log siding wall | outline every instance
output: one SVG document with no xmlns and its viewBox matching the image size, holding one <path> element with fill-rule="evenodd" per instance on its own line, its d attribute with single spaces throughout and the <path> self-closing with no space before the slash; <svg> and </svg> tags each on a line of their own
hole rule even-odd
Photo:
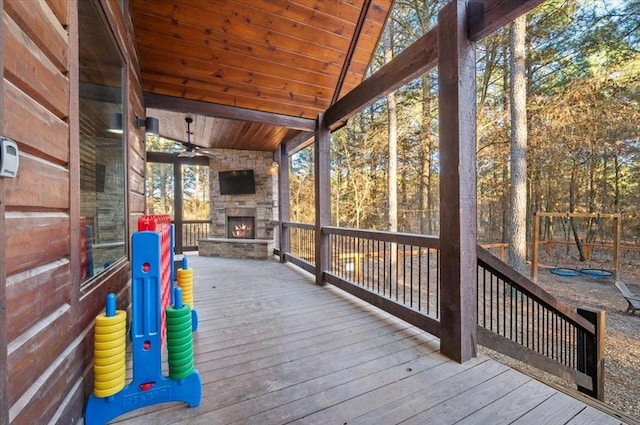
<svg viewBox="0 0 640 425">
<path fill-rule="evenodd" d="M 103 308 L 106 293 L 117 292 L 120 309 L 129 305 L 128 285 L 130 273 L 128 260 L 119 261 L 86 288 L 81 288 L 79 268 L 79 197 L 78 24 L 76 1 L 54 0 L 27 2 L 20 0 L 2 0 L 1 42 L 3 71 L 0 127 L 2 135 L 17 141 L 21 152 L 18 178 L 0 180 L 0 349 L 0 424 L 45 423 L 74 424 L 81 419 L 87 394 L 92 390 L 91 359 L 93 319 Z M 144 116 L 139 66 L 133 39 L 133 26 L 128 13 L 121 13 L 119 0 L 99 0 L 126 63 L 127 123 L 127 204 L 129 232 L 135 230 L 137 219 L 144 212 L 144 134 L 133 125 L 134 116 Z"/>
</svg>

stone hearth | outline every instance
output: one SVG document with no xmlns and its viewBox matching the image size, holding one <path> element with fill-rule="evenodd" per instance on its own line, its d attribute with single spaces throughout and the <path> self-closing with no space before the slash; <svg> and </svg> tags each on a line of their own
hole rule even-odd
<svg viewBox="0 0 640 425">
<path fill-rule="evenodd" d="M 275 246 L 275 242 L 270 240 L 250 239 L 211 238 L 200 239 L 198 245 L 199 251 L 199 255 L 204 256 L 209 256 L 229 258 L 264 259 L 271 258 Z"/>
</svg>

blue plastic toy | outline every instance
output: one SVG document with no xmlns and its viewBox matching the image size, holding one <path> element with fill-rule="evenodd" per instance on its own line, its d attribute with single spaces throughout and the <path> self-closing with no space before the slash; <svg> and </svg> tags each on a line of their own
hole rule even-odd
<svg viewBox="0 0 640 425">
<path fill-rule="evenodd" d="M 162 327 L 161 312 L 161 274 L 162 266 L 160 233 L 151 231 L 140 231 L 132 235 L 132 308 L 131 331 L 133 363 L 133 380 L 115 395 L 100 399 L 91 393 L 86 407 L 85 420 L 86 425 L 104 424 L 117 417 L 128 412 L 144 407 L 167 402 L 185 402 L 190 408 L 200 405 L 202 388 L 201 379 L 197 369 L 187 377 L 177 380 L 163 376 L 161 370 L 161 355 L 162 351 L 161 340 Z"/>
</svg>

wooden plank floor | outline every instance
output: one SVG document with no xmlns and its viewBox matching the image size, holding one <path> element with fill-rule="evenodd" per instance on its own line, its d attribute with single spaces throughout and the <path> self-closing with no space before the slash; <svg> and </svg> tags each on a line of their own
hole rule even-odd
<svg viewBox="0 0 640 425">
<path fill-rule="evenodd" d="M 142 409 L 120 417 L 112 422 L 123 424 L 324 424 L 518 424 L 619 424 L 623 422 L 486 357 L 480 357 L 460 366 L 439 354 L 439 340 L 330 286 L 317 287 L 310 276 L 292 266 L 272 261 L 236 260 L 189 256 L 190 264 L 194 271 L 196 308 L 200 319 L 199 330 L 194 334 L 196 361 L 203 383 L 202 404 L 195 408 L 173 403 Z"/>
</svg>

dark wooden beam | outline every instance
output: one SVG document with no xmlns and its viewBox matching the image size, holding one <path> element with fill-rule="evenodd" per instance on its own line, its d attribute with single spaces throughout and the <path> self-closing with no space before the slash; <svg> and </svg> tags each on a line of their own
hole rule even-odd
<svg viewBox="0 0 640 425">
<path fill-rule="evenodd" d="M 278 205 L 279 227 L 280 232 L 279 239 L 280 261 L 285 263 L 285 254 L 290 252 L 290 229 L 282 224 L 290 220 L 290 191 L 289 168 L 289 157 L 286 144 L 281 144 L 279 147 L 278 188 Z"/>
<path fill-rule="evenodd" d="M 307 147 L 313 143 L 314 137 L 314 132 L 301 132 L 293 138 L 286 142 L 287 155 L 291 155 Z"/>
<path fill-rule="evenodd" d="M 331 104 L 334 104 L 338 99 L 341 91 L 356 48 L 357 46 L 368 11 L 371 5 L 371 0 L 365 0 L 360 13 L 347 53 L 345 56 L 345 60 L 342 67 L 335 90 L 332 97 Z"/>
<path fill-rule="evenodd" d="M 469 38 L 474 41 L 478 41 L 494 32 L 498 29 L 541 4 L 545 0 L 473 0 L 469 2 Z"/>
<path fill-rule="evenodd" d="M 315 207 L 316 269 L 316 284 L 321 285 L 325 285 L 324 275 L 324 271 L 328 270 L 330 258 L 329 234 L 322 234 L 321 228 L 330 225 L 331 218 L 330 167 L 330 131 L 325 123 L 323 114 L 319 114 L 317 122 L 317 128 L 315 136 L 314 153 Z"/>
<path fill-rule="evenodd" d="M 428 71 L 436 65 L 437 57 L 437 31 L 432 29 L 388 63 L 338 101 L 327 110 L 325 116 L 326 125 L 333 130 L 343 125 L 346 120 L 365 107 Z"/>
<path fill-rule="evenodd" d="M 468 39 L 466 30 L 467 12 L 463 2 L 453 0 L 439 12 L 437 29 L 440 54 L 438 58 L 440 162 L 441 170 L 440 187 L 441 311 L 441 353 L 459 362 L 464 362 L 476 356 L 477 266 L 476 237 L 476 86 L 475 67 L 476 63 L 475 44 Z"/>
<path fill-rule="evenodd" d="M 310 119 L 264 112 L 194 100 L 145 92 L 144 95 L 144 103 L 147 108 L 153 108 L 182 113 L 188 113 L 205 115 L 214 117 L 283 127 L 306 131 L 311 131 L 315 130 L 315 120 Z"/>
</svg>

